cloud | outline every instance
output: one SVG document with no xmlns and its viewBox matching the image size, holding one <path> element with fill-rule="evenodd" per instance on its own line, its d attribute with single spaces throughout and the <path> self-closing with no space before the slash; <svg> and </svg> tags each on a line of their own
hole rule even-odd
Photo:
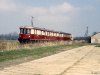
<svg viewBox="0 0 100 75">
<path fill-rule="evenodd" d="M 96 9 L 94 6 L 90 5 L 86 5 L 86 6 L 81 7 L 80 6 L 79 11 L 95 11 Z"/>
<path fill-rule="evenodd" d="M 59 24 L 63 24 L 71 22 L 71 19 L 74 13 L 76 13 L 77 10 L 78 9 L 69 3 L 65 2 L 63 3 L 58 5 L 47 7 L 29 7 L 24 10 L 24 13 L 25 15 L 34 16 L 38 17 L 38 21 L 42 23 L 43 24 L 50 24 L 54 25 L 57 24 L 55 25 Z"/>
<path fill-rule="evenodd" d="M 80 4 L 76 6 L 73 6 L 75 5 L 67 2 L 67 1 L 62 3 L 56 4 L 54 6 L 54 2 L 53 5 L 51 4 L 48 5 L 50 6 L 46 7 L 45 4 L 41 6 L 37 4 L 33 0 L 33 3 L 29 3 L 31 2 L 31 0 L 27 3 L 24 4 L 23 1 L 17 0 L 0 0 L 0 10 L 1 20 L 2 20 L 1 24 L 0 24 L 2 28 L 1 27 L 2 33 L 3 31 L 4 33 L 3 28 L 7 28 L 15 30 L 18 27 L 25 24 L 29 25 L 30 23 L 30 16 L 34 16 L 35 17 L 34 20 L 34 26 L 45 28 L 51 29 L 58 30 L 66 32 L 77 33 L 77 35 L 80 34 L 83 30 L 84 32 L 84 28 L 82 31 L 82 27 L 84 27 L 84 25 L 89 25 L 89 24 L 91 25 L 99 23 L 99 16 L 98 15 L 99 11 L 98 7 L 95 6 L 99 6 L 99 2 L 100 0 L 96 0 L 96 3 L 94 0 L 92 4 L 88 3 L 90 4 L 85 3 L 87 4 L 80 5 Z M 2 18 L 4 17 L 9 17 L 7 18 Z M 9 27 L 6 26 L 9 25 Z M 95 4 L 97 3 L 98 5 Z M 95 12 L 97 11 L 98 13 Z M 63 1 L 65 0 L 61 0 Z M 98 19 L 96 19 L 97 17 Z M 92 21 L 93 19 L 93 23 Z M 17 29 L 16 31 L 18 31 Z M 4 13 L 1 13 L 2 12 Z M 9 28 L 10 27 L 12 28 Z M 14 28 L 15 26 L 15 29 Z M 79 32 L 80 30 L 80 33 Z"/>
<path fill-rule="evenodd" d="M 21 5 L 17 6 L 19 5 L 14 2 L 12 1 L 14 0 L 0 0 L 0 11 L 7 12 L 16 12 L 21 15 L 28 16 L 34 16 L 38 17 L 39 21 L 43 22 L 52 23 L 50 22 L 55 23 L 57 23 L 62 22 L 60 23 L 68 21 L 69 23 L 70 19 L 70 16 L 74 14 L 73 13 L 77 12 L 76 11 L 76 8 L 72 5 L 69 3 L 65 2 L 61 4 L 56 5 L 47 7 L 37 7 L 33 6 L 35 7 L 29 6 L 25 6 Z"/>
<path fill-rule="evenodd" d="M 50 7 L 50 12 L 53 14 L 65 14 L 74 12 L 75 6 L 74 8 L 71 4 L 67 3 L 62 3 L 64 4 L 60 5 Z"/>
<path fill-rule="evenodd" d="M 9 0 L 0 0 L 0 11 L 16 11 L 17 9 L 16 5 L 11 1 Z"/>
<path fill-rule="evenodd" d="M 25 13 L 29 15 L 29 14 L 32 15 L 57 15 L 62 14 L 60 15 L 65 14 L 69 14 L 73 12 L 74 12 L 75 8 L 75 7 L 68 3 L 64 2 L 64 3 L 60 5 L 50 6 L 49 8 L 43 7 L 45 8 L 41 7 L 30 7 L 25 10 Z"/>
<path fill-rule="evenodd" d="M 35 16 L 46 15 L 48 13 L 48 9 L 40 7 L 29 7 L 31 8 L 27 8 L 25 11 L 25 14 L 30 15 L 37 15 Z"/>
<path fill-rule="evenodd" d="M 70 22 L 71 18 L 69 16 L 59 15 L 47 15 L 43 16 L 39 16 L 38 20 L 43 23 L 51 24 L 55 24 L 53 25 L 58 24 L 62 24 L 68 22 Z"/>
</svg>

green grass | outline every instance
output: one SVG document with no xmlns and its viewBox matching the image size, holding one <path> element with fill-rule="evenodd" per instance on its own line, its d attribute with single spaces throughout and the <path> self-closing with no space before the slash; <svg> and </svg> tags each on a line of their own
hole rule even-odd
<svg viewBox="0 0 100 75">
<path fill-rule="evenodd" d="M 71 48 L 75 48 L 80 46 L 84 46 L 81 44 L 75 44 L 77 45 L 73 44 L 74 45 L 63 45 L 55 46 L 49 47 L 51 46 L 38 48 L 32 49 L 22 49 L 10 51 L 1 51 L 0 54 L 0 62 L 11 60 L 18 59 L 26 57 L 32 57 L 32 59 L 36 59 L 40 58 L 54 54 L 64 51 Z M 65 48 L 66 48 L 66 49 L 65 50 Z"/>
<path fill-rule="evenodd" d="M 100 47 L 100 44 L 96 44 L 96 47 Z"/>
</svg>

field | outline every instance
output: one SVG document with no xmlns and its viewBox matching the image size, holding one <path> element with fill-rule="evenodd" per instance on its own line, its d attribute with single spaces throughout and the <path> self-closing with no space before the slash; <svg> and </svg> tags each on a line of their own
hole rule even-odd
<svg viewBox="0 0 100 75">
<path fill-rule="evenodd" d="M 19 58 L 28 57 L 30 56 L 35 59 L 39 58 L 53 54 L 58 53 L 62 51 L 63 51 L 67 50 L 65 48 L 69 49 L 81 46 L 82 45 L 58 45 L 60 46 L 55 46 L 49 47 L 51 46 L 38 48 L 32 49 L 21 49 L 9 51 L 4 51 L 0 52 L 0 62 L 10 60 Z"/>
<path fill-rule="evenodd" d="M 0 74 L 3 75 L 100 75 L 100 47 L 95 47 L 95 45 L 89 45 L 85 46 L 79 45 L 83 47 L 79 47 L 78 46 L 78 43 L 77 45 L 73 44 L 75 45 L 67 45 L 67 48 L 65 45 L 61 46 L 61 45 L 59 46 L 60 50 L 64 51 L 62 49 L 64 48 L 66 51 L 52 55 L 41 59 L 35 60 L 33 60 L 26 62 L 18 64 L 12 65 L 8 67 L 6 66 L 5 68 L 1 68 L 1 65 L 0 67 L 1 71 L 0 69 Z M 57 46 L 54 46 L 50 47 L 43 47 L 42 49 L 40 48 L 42 50 L 37 49 L 38 53 L 36 51 L 36 54 L 40 55 L 38 56 L 42 55 L 43 52 L 44 56 L 46 52 L 48 56 L 48 52 L 53 53 L 55 52 L 53 51 L 57 51 L 59 50 Z M 73 49 L 69 50 L 69 49 L 67 50 L 68 47 L 78 47 Z M 33 55 L 33 50 L 32 53 Z"/>
<path fill-rule="evenodd" d="M 82 44 L 72 44 L 72 42 L 51 42 L 47 43 L 49 42 L 43 43 L 28 44 L 20 44 L 19 42 L 15 41 L 0 41 L 0 66 L 4 66 L 2 65 L 6 66 L 6 64 L 8 65 L 12 65 L 14 62 L 14 65 L 17 61 L 17 63 L 21 63 L 23 62 L 32 60 L 37 59 L 44 57 L 49 56 L 53 54 L 54 54 L 64 51 L 74 48 L 79 47 L 84 45 Z"/>
<path fill-rule="evenodd" d="M 43 47 L 52 46 L 61 45 L 68 44 L 72 44 L 72 42 L 63 42 L 65 41 L 57 42 L 50 42 L 40 43 L 36 43 L 32 44 L 34 43 L 26 44 L 21 44 L 17 41 L 9 40 L 0 40 L 0 51 L 8 51 L 12 50 L 25 49 L 30 49 Z"/>
</svg>

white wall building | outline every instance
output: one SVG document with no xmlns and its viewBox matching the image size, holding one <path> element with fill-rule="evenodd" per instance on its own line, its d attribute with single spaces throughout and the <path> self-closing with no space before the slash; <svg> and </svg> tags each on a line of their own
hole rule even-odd
<svg viewBox="0 0 100 75">
<path fill-rule="evenodd" d="M 91 43 L 100 43 L 100 32 L 96 33 L 95 35 L 91 36 Z"/>
</svg>

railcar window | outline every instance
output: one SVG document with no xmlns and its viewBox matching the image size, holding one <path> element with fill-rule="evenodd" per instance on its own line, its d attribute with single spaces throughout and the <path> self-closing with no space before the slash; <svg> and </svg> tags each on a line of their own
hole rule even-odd
<svg viewBox="0 0 100 75">
<path fill-rule="evenodd" d="M 63 34 L 60 35 L 63 37 Z"/>
<path fill-rule="evenodd" d="M 37 34 L 37 30 L 35 28 L 34 33 L 35 34 Z"/>
<path fill-rule="evenodd" d="M 70 35 L 67 36 L 70 37 Z"/>
<path fill-rule="evenodd" d="M 22 34 L 26 34 L 27 32 L 26 28 L 25 30 L 24 28 L 24 33 Z"/>
<path fill-rule="evenodd" d="M 30 34 L 31 32 L 31 30 L 29 29 L 27 29 L 27 34 Z"/>
<path fill-rule="evenodd" d="M 20 34 L 22 34 L 23 33 L 23 29 L 20 29 Z"/>
<path fill-rule="evenodd" d="M 20 29 L 20 34 L 23 34 L 24 33 L 24 29 Z"/>
<path fill-rule="evenodd" d="M 20 34 L 30 34 L 31 33 L 31 29 L 20 29 Z"/>
</svg>

